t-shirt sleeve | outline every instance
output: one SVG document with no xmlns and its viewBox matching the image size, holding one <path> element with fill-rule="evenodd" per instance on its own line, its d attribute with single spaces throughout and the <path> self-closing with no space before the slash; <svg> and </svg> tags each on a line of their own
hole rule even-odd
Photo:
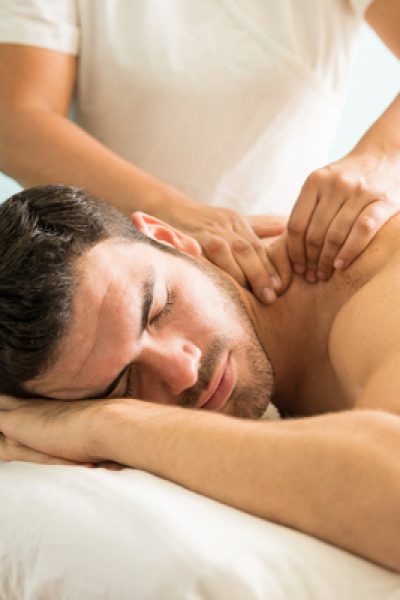
<svg viewBox="0 0 400 600">
<path fill-rule="evenodd" d="M 0 0 L 0 43 L 18 44 L 35 46 L 72 54 L 77 54 L 79 49 L 79 29 L 77 21 L 76 6 L 76 0 Z"/>
<path fill-rule="evenodd" d="M 348 3 L 355 14 L 361 17 L 363 17 L 368 7 L 372 2 L 372 0 L 347 0 Z"/>
</svg>

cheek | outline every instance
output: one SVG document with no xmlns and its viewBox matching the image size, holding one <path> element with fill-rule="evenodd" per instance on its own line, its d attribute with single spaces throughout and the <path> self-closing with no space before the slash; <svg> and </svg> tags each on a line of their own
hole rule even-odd
<svg viewBox="0 0 400 600">
<path fill-rule="evenodd" d="M 206 347 L 218 337 L 222 337 L 228 339 L 232 339 L 242 335 L 242 331 L 237 320 L 231 314 L 219 304 L 210 302 L 202 310 L 193 304 L 186 304 L 177 309 L 177 316 L 172 325 L 176 333 L 178 331 L 183 335 L 201 347 Z"/>
</svg>

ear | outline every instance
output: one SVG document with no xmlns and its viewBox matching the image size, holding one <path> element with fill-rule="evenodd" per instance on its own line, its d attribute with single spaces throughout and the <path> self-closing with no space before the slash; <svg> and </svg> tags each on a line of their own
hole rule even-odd
<svg viewBox="0 0 400 600">
<path fill-rule="evenodd" d="M 200 244 L 196 240 L 153 216 L 147 214 L 140 211 L 137 211 L 131 214 L 131 219 L 136 228 L 144 234 L 160 242 L 171 246 L 193 257 L 200 257 L 202 253 Z"/>
</svg>

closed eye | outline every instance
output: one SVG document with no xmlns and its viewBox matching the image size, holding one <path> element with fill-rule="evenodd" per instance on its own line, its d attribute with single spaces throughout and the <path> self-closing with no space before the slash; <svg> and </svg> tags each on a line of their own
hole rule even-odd
<svg viewBox="0 0 400 600">
<path fill-rule="evenodd" d="M 152 317 L 149 321 L 149 325 L 157 324 L 161 322 L 170 313 L 173 306 L 176 294 L 167 288 L 167 298 L 165 303 L 162 309 Z M 123 398 L 135 398 L 135 385 L 137 377 L 137 370 L 134 364 L 132 364 L 129 369 L 126 386 L 126 388 L 123 394 Z M 137 389 L 136 392 L 137 395 Z"/>
<path fill-rule="evenodd" d="M 154 325 L 152 324 L 157 323 L 162 319 L 165 318 L 170 312 L 174 302 L 175 298 L 175 294 L 168 289 L 167 290 L 167 299 L 161 311 L 160 311 L 155 315 L 153 316 L 149 322 L 150 325 Z"/>
</svg>

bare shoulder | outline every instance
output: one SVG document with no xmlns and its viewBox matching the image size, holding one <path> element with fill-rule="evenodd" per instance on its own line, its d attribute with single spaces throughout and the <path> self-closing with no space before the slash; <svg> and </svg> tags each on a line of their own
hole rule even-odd
<svg viewBox="0 0 400 600">
<path fill-rule="evenodd" d="M 400 354 L 400 217 L 396 217 L 389 222 L 376 237 L 372 244 L 347 272 L 342 274 L 342 285 L 349 288 L 349 295 L 334 319 L 329 336 L 329 351 L 332 364 L 350 405 L 355 405 L 370 378 L 381 366 Z"/>
</svg>

